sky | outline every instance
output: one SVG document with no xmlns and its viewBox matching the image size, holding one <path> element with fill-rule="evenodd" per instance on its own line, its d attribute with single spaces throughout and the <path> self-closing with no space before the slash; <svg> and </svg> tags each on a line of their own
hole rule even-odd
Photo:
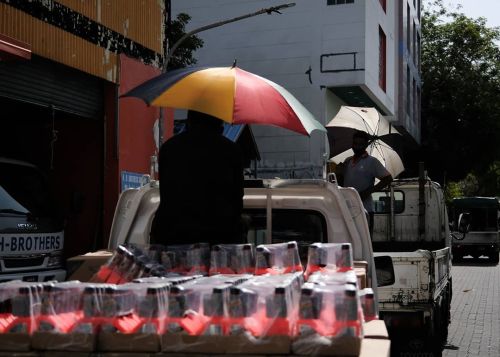
<svg viewBox="0 0 500 357">
<path fill-rule="evenodd" d="M 451 4 L 452 6 L 460 4 L 462 7 L 461 12 L 472 18 L 483 17 L 487 18 L 487 23 L 488 27 L 500 26 L 500 0 L 444 0 L 445 5 Z"/>
</svg>

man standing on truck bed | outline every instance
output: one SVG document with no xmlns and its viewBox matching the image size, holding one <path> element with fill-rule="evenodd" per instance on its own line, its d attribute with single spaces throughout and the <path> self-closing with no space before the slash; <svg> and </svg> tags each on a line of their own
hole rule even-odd
<svg viewBox="0 0 500 357">
<path fill-rule="evenodd" d="M 353 139 L 352 148 L 354 155 L 348 158 L 342 163 L 337 166 L 337 172 L 339 176 L 340 183 L 345 187 L 352 187 L 357 190 L 362 200 L 369 217 L 369 223 L 370 233 L 373 234 L 373 203 L 371 195 L 373 192 L 382 190 L 390 184 L 393 180 L 392 176 L 380 162 L 377 158 L 369 155 L 366 150 L 369 144 L 370 137 L 369 134 L 363 131 L 356 131 L 353 135 Z M 375 186 L 375 178 L 380 180 Z"/>
<path fill-rule="evenodd" d="M 223 122 L 215 117 L 195 111 L 189 111 L 186 131 L 172 137 L 161 146 L 159 157 L 160 203 L 153 222 L 151 234 L 151 242 L 162 244 L 189 244 L 199 242 L 207 242 L 211 244 L 238 243 L 242 241 L 240 223 L 243 201 L 243 171 L 242 156 L 238 145 L 223 136 Z"/>
</svg>

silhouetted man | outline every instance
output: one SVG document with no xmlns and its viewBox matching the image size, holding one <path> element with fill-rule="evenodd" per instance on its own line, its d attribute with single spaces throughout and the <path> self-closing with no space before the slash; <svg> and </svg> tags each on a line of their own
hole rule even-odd
<svg viewBox="0 0 500 357">
<path fill-rule="evenodd" d="M 392 176 L 380 162 L 377 158 L 369 155 L 366 150 L 369 144 L 370 135 L 363 131 L 356 131 L 353 135 L 353 139 L 352 148 L 354 155 L 348 158 L 338 166 L 339 175 L 341 184 L 346 187 L 352 187 L 357 190 L 362 200 L 369 217 L 369 223 L 370 233 L 373 233 L 373 203 L 371 193 L 382 190 L 390 184 L 393 180 Z M 375 178 L 380 180 L 375 186 Z"/>
<path fill-rule="evenodd" d="M 161 147 L 159 159 L 160 205 L 153 222 L 151 237 L 153 242 L 163 244 L 186 244 L 199 242 L 218 243 L 240 243 L 242 238 L 240 223 L 243 201 L 243 173 L 242 156 L 238 145 L 223 136 L 223 121 L 209 115 L 193 111 L 188 111 L 187 130 L 166 141 Z"/>
</svg>

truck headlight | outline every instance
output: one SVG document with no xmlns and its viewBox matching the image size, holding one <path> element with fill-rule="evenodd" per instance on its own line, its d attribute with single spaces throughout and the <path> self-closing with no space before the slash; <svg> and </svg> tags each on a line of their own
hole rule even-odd
<svg viewBox="0 0 500 357">
<path fill-rule="evenodd" d="M 53 255 L 55 256 L 50 256 L 48 260 L 48 267 L 61 266 L 63 262 L 63 259 L 61 255 Z"/>
</svg>

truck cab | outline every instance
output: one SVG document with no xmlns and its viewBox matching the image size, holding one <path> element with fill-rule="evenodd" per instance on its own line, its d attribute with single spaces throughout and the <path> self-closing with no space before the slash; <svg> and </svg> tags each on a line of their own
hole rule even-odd
<svg viewBox="0 0 500 357">
<path fill-rule="evenodd" d="M 496 265 L 499 261 L 500 238 L 499 231 L 500 230 L 499 223 L 500 205 L 496 197 L 463 197 L 453 199 L 450 209 L 452 239 L 452 251 L 454 261 L 460 261 L 464 256 L 470 255 L 474 258 L 478 258 L 482 255 L 488 256 L 490 262 Z"/>
<path fill-rule="evenodd" d="M 48 182 L 42 172 L 35 166 L 26 162 L 5 158 L 0 158 L 0 282 L 19 279 L 26 281 L 33 281 L 64 280 L 66 273 L 63 260 L 64 236 L 63 221 L 50 195 Z"/>
</svg>

